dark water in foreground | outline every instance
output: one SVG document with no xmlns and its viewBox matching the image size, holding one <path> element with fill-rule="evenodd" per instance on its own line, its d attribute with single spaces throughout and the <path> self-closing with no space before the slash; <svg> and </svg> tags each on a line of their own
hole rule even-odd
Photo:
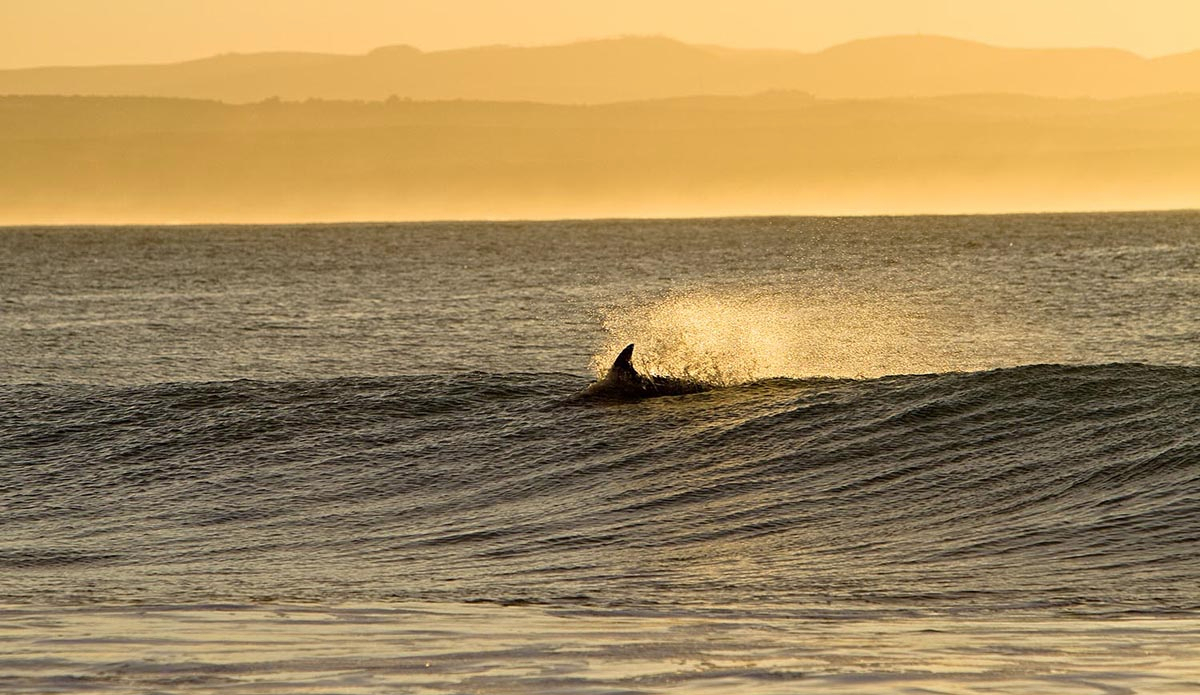
<svg viewBox="0 0 1200 695">
<path fill-rule="evenodd" d="M 704 220 L 256 228 L 0 230 L 0 382 L 0 645 L 0 690 L 15 692 L 1189 692 L 1200 684 L 1200 213 L 932 218 Z M 571 399 L 618 347 L 633 340 L 644 370 L 704 379 L 724 387 L 700 394 L 627 403 Z"/>
</svg>

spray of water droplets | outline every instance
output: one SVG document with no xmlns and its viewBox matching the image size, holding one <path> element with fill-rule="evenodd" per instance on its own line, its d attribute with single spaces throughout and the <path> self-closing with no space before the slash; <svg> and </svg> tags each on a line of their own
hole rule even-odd
<svg viewBox="0 0 1200 695">
<path fill-rule="evenodd" d="M 636 343 L 634 365 L 645 373 L 683 378 L 724 386 L 775 377 L 871 377 L 890 374 L 953 370 L 958 359 L 931 337 L 938 325 L 927 314 L 893 298 L 884 299 L 840 290 L 800 293 L 736 289 L 686 289 L 604 308 L 600 314 L 606 336 L 592 360 L 592 367 L 601 375 L 624 344 Z"/>
</svg>

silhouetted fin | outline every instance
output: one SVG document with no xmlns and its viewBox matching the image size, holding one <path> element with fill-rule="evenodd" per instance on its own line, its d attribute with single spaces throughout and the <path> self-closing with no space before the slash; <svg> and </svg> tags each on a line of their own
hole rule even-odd
<svg viewBox="0 0 1200 695">
<path fill-rule="evenodd" d="M 624 348 L 615 360 L 610 370 L 610 374 L 617 373 L 629 378 L 637 378 L 638 374 L 631 361 L 634 348 L 634 344 L 631 343 Z"/>
<path fill-rule="evenodd" d="M 636 370 L 632 364 L 633 344 L 629 344 L 621 351 L 604 377 L 590 385 L 581 395 L 621 399 L 688 394 L 707 390 L 711 387 L 703 383 L 660 376 L 643 375 Z"/>
</svg>

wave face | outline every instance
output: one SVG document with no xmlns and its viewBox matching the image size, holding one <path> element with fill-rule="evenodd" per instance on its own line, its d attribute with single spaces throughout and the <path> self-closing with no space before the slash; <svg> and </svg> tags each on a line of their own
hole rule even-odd
<svg viewBox="0 0 1200 695">
<path fill-rule="evenodd" d="M 1200 322 L 1200 212 L 878 218 L 776 218 L 216 227 L 0 228 L 0 601 L 75 608 L 83 604 L 243 605 L 247 602 L 479 602 L 585 606 L 582 612 L 751 613 L 736 607 L 901 612 L 909 610 L 1158 613 L 1200 609 Z M 638 371 L 720 386 L 705 394 L 601 403 L 573 397 L 630 342 Z"/>
<path fill-rule="evenodd" d="M 990 610 L 1014 606 L 1103 607 L 1107 610 L 1170 611 L 1200 608 L 1200 368 L 1117 363 L 1098 366 L 1037 365 L 988 371 L 851 379 L 764 379 L 700 394 L 623 403 L 583 403 L 566 397 L 587 385 L 579 375 L 470 373 L 457 375 L 104 386 L 8 385 L 0 399 L 0 601 L 254 600 L 452 600 L 617 606 L 854 604 Z"/>
</svg>

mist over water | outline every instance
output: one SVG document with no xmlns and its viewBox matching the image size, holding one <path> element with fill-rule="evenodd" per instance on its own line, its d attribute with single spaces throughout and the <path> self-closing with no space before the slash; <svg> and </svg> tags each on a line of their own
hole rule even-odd
<svg viewBox="0 0 1200 695">
<path fill-rule="evenodd" d="M 863 692 L 1094 692 L 1186 692 L 1196 683 L 1200 573 L 1200 354 L 1200 213 L 913 218 L 764 219 L 279 227 L 0 229 L 0 382 L 0 611 L 10 655 L 0 657 L 1 686 L 20 692 L 254 692 Z M 724 388 L 687 396 L 605 403 L 574 398 L 631 341 L 641 371 L 698 379 Z"/>
</svg>

